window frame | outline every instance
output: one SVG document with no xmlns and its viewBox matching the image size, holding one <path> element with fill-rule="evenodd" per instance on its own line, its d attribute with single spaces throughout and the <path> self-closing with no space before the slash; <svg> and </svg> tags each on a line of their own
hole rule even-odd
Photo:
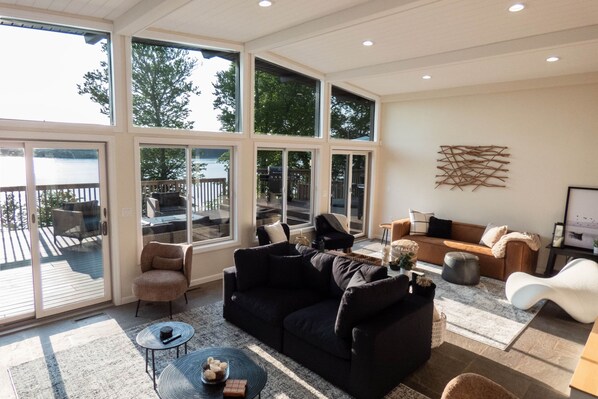
<svg viewBox="0 0 598 399">
<path fill-rule="evenodd" d="M 183 139 L 175 139 L 135 137 L 135 157 L 136 203 L 138 252 L 140 254 L 143 247 L 143 238 L 141 221 L 143 217 L 141 185 L 141 148 L 145 147 L 164 148 L 185 148 L 185 163 L 187 172 L 185 178 L 187 187 L 191 187 L 192 176 L 189 172 L 192 161 L 192 149 L 199 148 L 230 149 L 230 160 L 228 189 L 229 197 L 229 236 L 221 237 L 200 241 L 192 241 L 192 207 L 188 206 L 186 210 L 187 234 L 187 244 L 192 245 L 195 253 L 208 252 L 212 250 L 238 246 L 239 242 L 238 229 L 238 204 L 236 192 L 236 177 L 238 173 L 238 142 L 226 141 L 219 145 L 211 141 L 202 141 Z M 186 193 L 187 203 L 192 203 L 191 190 Z"/>
<path fill-rule="evenodd" d="M 328 106 L 328 134 L 331 140 L 337 141 L 338 140 L 343 140 L 355 143 L 371 143 L 376 141 L 378 125 L 377 121 L 378 111 L 378 100 L 359 94 L 340 85 L 332 84 L 331 83 L 328 97 L 329 101 Z M 332 104 L 333 92 L 335 88 L 348 94 L 371 102 L 370 109 L 370 127 L 369 140 L 363 140 L 340 137 L 333 137 L 332 132 L 332 112 L 333 108 Z"/>
<path fill-rule="evenodd" d="M 310 177 L 311 181 L 310 190 L 310 218 L 309 222 L 293 225 L 288 225 L 291 231 L 313 228 L 316 209 L 319 209 L 319 199 L 316 195 L 316 187 L 321 178 L 319 175 L 319 158 L 321 150 L 318 146 L 312 146 L 287 144 L 283 145 L 273 143 L 261 142 L 254 142 L 254 163 L 255 167 L 253 173 L 254 177 L 253 194 L 253 226 L 257 229 L 257 211 L 258 201 L 257 194 L 258 184 L 257 161 L 258 151 L 282 151 L 282 170 L 284 189 L 284 193 L 287 193 L 288 187 L 288 152 L 311 152 L 311 166 Z M 283 194 L 281 206 L 281 223 L 287 223 L 288 204 L 286 207 L 287 200 L 287 196 Z"/>
</svg>

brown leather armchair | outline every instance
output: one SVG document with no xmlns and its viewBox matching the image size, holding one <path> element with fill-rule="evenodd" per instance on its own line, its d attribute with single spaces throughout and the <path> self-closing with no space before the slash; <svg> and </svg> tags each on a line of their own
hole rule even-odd
<svg viewBox="0 0 598 399">
<path fill-rule="evenodd" d="M 133 280 L 132 287 L 133 294 L 138 298 L 137 308 L 135 316 L 137 317 L 141 301 L 156 302 L 169 302 L 170 317 L 172 320 L 172 301 L 184 295 L 186 303 L 188 303 L 186 292 L 190 285 L 192 266 L 192 245 L 169 244 L 156 242 L 150 242 L 142 250 L 140 262 L 142 274 Z"/>
</svg>

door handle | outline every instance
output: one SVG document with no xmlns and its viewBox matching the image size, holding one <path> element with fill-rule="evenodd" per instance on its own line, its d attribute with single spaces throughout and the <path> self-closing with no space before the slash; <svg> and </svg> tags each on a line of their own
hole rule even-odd
<svg viewBox="0 0 598 399">
<path fill-rule="evenodd" d="M 104 221 L 102 224 L 102 235 L 107 236 L 108 232 L 108 226 L 107 221 Z"/>
<path fill-rule="evenodd" d="M 36 215 L 37 214 L 33 213 L 31 215 L 31 223 L 34 224 L 36 223 Z"/>
</svg>

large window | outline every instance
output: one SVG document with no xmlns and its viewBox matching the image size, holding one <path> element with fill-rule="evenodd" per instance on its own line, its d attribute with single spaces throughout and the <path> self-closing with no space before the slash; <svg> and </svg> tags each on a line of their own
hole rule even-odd
<svg viewBox="0 0 598 399">
<path fill-rule="evenodd" d="M 319 125 L 320 103 L 320 81 L 260 59 L 256 58 L 255 63 L 254 128 L 255 133 L 316 137 L 320 135 Z"/>
<path fill-rule="evenodd" d="M 112 123 L 110 50 L 110 37 L 109 33 L 25 21 L 0 17 L 0 52 L 2 61 L 0 63 L 0 118 L 27 120 L 110 125 Z"/>
<path fill-rule="evenodd" d="M 156 127 L 208 131 L 222 131 L 231 132 L 240 131 L 239 54 L 235 52 L 197 48 L 175 44 L 133 38 L 132 47 L 132 82 L 133 104 L 133 124 L 142 127 Z"/>
<path fill-rule="evenodd" d="M 331 98 L 331 108 L 330 133 L 332 138 L 365 141 L 373 141 L 374 137 L 374 128 L 375 102 L 339 88 L 332 85 Z"/>
<path fill-rule="evenodd" d="M 230 217 L 231 213 L 230 193 L 231 181 L 230 177 L 232 148 L 204 148 L 189 146 L 179 147 L 146 145 L 140 148 L 140 162 L 142 210 L 141 225 L 144 245 L 151 241 L 156 241 L 172 243 L 199 242 L 211 242 L 218 240 L 230 239 L 232 234 Z"/>
<path fill-rule="evenodd" d="M 272 223 L 279 220 L 293 226 L 311 224 L 313 213 L 313 189 L 312 185 L 313 177 L 313 170 L 312 166 L 313 152 L 304 150 L 260 149 L 257 152 L 257 177 L 256 226 Z"/>
</svg>

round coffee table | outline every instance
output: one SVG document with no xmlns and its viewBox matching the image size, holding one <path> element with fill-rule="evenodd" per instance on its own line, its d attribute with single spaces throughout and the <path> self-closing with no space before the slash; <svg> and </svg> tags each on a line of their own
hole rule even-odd
<svg viewBox="0 0 598 399">
<path fill-rule="evenodd" d="M 229 365 L 229 379 L 247 379 L 246 393 L 245 398 L 251 399 L 257 397 L 261 397 L 260 394 L 267 381 L 267 371 L 259 366 L 240 349 L 211 347 L 199 350 L 181 357 L 173 362 L 164 369 L 160 375 L 157 390 L 161 399 L 208 398 L 222 398 L 225 383 L 210 385 L 204 384 L 201 380 L 202 369 L 201 365 L 210 356 L 223 361 L 227 361 Z"/>
<path fill-rule="evenodd" d="M 170 321 L 155 324 L 148 326 L 137 334 L 136 339 L 137 344 L 146 350 L 146 359 L 145 365 L 147 374 L 148 370 L 148 353 L 151 349 L 152 359 L 152 377 L 154 385 L 154 389 L 156 388 L 155 367 L 155 358 L 154 354 L 155 350 L 164 350 L 176 348 L 178 359 L 179 355 L 179 347 L 183 344 L 187 355 L 187 342 L 194 336 L 195 332 L 194 328 L 190 325 L 182 322 Z M 164 344 L 160 338 L 160 329 L 166 326 L 172 327 L 173 330 L 172 337 L 176 339 L 168 340 Z"/>
</svg>

